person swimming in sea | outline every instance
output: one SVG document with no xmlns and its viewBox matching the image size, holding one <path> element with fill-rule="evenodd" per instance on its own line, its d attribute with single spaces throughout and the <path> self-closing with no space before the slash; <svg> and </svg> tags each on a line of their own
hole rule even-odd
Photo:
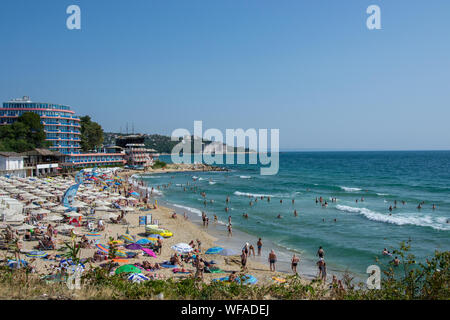
<svg viewBox="0 0 450 320">
<path fill-rule="evenodd" d="M 434 210 L 436 209 L 436 205 L 434 203 L 432 206 L 433 211 Z"/>
<path fill-rule="evenodd" d="M 420 202 L 419 205 L 418 204 L 417 209 L 419 209 L 419 211 L 422 207 L 422 205 Z"/>
<path fill-rule="evenodd" d="M 295 208 L 294 212 L 294 216 L 297 217 L 297 210 Z"/>
<path fill-rule="evenodd" d="M 391 205 L 389 208 L 390 213 L 391 212 L 392 212 L 393 209 Z"/>
<path fill-rule="evenodd" d="M 244 213 L 243 216 L 245 219 L 248 219 L 248 214 L 246 213 Z"/>
<path fill-rule="evenodd" d="M 277 218 L 280 219 L 282 218 L 281 214 L 278 214 Z"/>
</svg>

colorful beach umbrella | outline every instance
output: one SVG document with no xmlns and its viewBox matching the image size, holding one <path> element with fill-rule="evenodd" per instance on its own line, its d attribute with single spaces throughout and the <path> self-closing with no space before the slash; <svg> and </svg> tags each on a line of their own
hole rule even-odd
<svg viewBox="0 0 450 320">
<path fill-rule="evenodd" d="M 121 266 L 115 270 L 115 274 L 128 273 L 142 273 L 142 271 L 137 267 L 133 265 L 129 264 Z"/>
<path fill-rule="evenodd" d="M 105 253 L 108 254 L 109 252 L 109 247 L 101 244 L 97 244 L 96 246 L 100 251 Z"/>
<path fill-rule="evenodd" d="M 156 258 L 156 255 L 154 251 L 150 249 L 146 248 L 142 248 L 140 249 L 148 255 L 152 257 Z"/>
<path fill-rule="evenodd" d="M 142 246 L 138 244 L 134 243 L 130 244 L 129 244 L 125 246 L 126 249 L 131 250 L 141 250 L 142 248 Z"/>
<path fill-rule="evenodd" d="M 135 241 L 130 235 L 126 234 L 122 235 L 121 234 L 120 239 L 121 239 L 126 242 L 130 243 L 134 243 Z"/>
<path fill-rule="evenodd" d="M 26 254 L 27 257 L 38 258 L 43 258 L 47 256 L 48 254 L 46 252 L 42 251 L 31 251 L 27 253 Z"/>
<path fill-rule="evenodd" d="M 133 273 L 129 275 L 127 279 L 130 281 L 132 281 L 134 283 L 139 283 L 141 282 L 150 280 L 151 279 L 147 277 L 142 274 L 138 273 Z"/>
<path fill-rule="evenodd" d="M 140 240 L 136 241 L 136 244 L 143 245 L 145 245 L 153 243 L 154 242 L 150 240 L 145 238 L 141 238 L 143 239 L 138 239 Z"/>
<path fill-rule="evenodd" d="M 213 248 L 209 248 L 205 253 L 206 254 L 217 254 L 223 250 L 225 249 L 221 247 L 211 247 Z"/>
<path fill-rule="evenodd" d="M 91 237 L 99 237 L 102 235 L 99 233 L 87 233 L 86 236 Z"/>
</svg>

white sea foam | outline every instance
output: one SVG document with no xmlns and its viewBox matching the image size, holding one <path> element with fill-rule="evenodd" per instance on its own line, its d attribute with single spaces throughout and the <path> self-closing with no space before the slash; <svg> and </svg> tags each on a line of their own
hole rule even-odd
<svg viewBox="0 0 450 320">
<path fill-rule="evenodd" d="M 178 208 L 186 210 L 196 214 L 201 217 L 202 216 L 202 212 L 199 210 L 195 208 L 190 207 L 176 204 L 173 204 L 173 206 Z"/>
<path fill-rule="evenodd" d="M 398 225 L 412 225 L 424 227 L 430 227 L 437 230 L 450 230 L 450 225 L 446 224 L 443 217 L 438 217 L 434 218 L 428 215 L 423 215 L 419 216 L 415 213 L 414 215 L 401 213 L 391 215 L 379 213 L 366 208 L 361 208 L 353 207 L 342 205 L 337 205 L 336 209 L 347 212 L 360 214 L 370 220 Z"/>
<path fill-rule="evenodd" d="M 355 188 L 343 186 L 340 186 L 341 189 L 347 192 L 354 192 L 361 191 L 361 189 L 359 188 Z"/>
<path fill-rule="evenodd" d="M 212 185 L 216 184 L 217 183 L 213 181 L 209 181 L 209 184 Z"/>
<path fill-rule="evenodd" d="M 375 193 L 379 196 L 389 196 L 389 194 L 383 193 Z"/>
<path fill-rule="evenodd" d="M 239 176 L 241 179 L 251 179 L 251 176 L 248 176 L 243 175 Z"/>
<path fill-rule="evenodd" d="M 235 190 L 234 195 L 240 196 L 255 197 L 273 197 L 273 195 L 258 194 L 248 193 L 237 191 L 236 192 Z"/>
</svg>

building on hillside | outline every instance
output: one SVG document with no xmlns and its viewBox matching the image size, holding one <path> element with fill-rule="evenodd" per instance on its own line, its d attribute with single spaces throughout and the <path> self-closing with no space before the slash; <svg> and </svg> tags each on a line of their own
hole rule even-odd
<svg viewBox="0 0 450 320">
<path fill-rule="evenodd" d="M 153 165 L 153 158 L 150 154 L 151 149 L 147 149 L 144 143 L 145 137 L 142 135 L 130 135 L 116 139 L 116 145 L 122 147 L 125 152 L 125 158 L 127 166 L 135 168 L 140 168 L 144 169 L 152 165 Z"/>
<path fill-rule="evenodd" d="M 3 107 L 0 107 L 0 124 L 10 124 L 16 121 L 19 116 L 26 112 L 31 112 L 36 113 L 40 116 L 46 135 L 46 140 L 51 142 L 50 150 L 61 152 L 64 156 L 63 167 L 77 167 L 101 165 L 123 165 L 125 153 L 114 153 L 116 154 L 102 152 L 96 153 L 82 153 L 80 144 L 81 140 L 81 131 L 80 119 L 69 106 L 50 103 L 35 102 L 31 101 L 29 97 L 25 96 L 20 99 L 15 99 L 3 103 Z"/>
</svg>

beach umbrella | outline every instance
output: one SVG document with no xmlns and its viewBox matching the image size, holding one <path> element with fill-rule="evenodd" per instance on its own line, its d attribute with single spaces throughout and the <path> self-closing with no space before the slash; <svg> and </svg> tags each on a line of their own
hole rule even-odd
<svg viewBox="0 0 450 320">
<path fill-rule="evenodd" d="M 84 216 L 80 213 L 74 212 L 68 212 L 70 213 L 65 213 L 66 216 L 74 218 L 77 217 L 79 217 Z"/>
<path fill-rule="evenodd" d="M 137 244 L 142 245 L 146 245 L 154 242 L 150 240 L 145 238 L 141 238 L 143 239 L 138 239 L 140 240 L 136 241 Z"/>
<path fill-rule="evenodd" d="M 95 210 L 98 211 L 109 211 L 112 209 L 108 207 L 107 207 L 103 205 L 104 206 L 95 207 Z"/>
<path fill-rule="evenodd" d="M 156 255 L 154 251 L 150 249 L 146 248 L 142 248 L 141 246 L 141 250 L 144 252 L 148 255 L 152 257 L 156 258 Z"/>
<path fill-rule="evenodd" d="M 32 203 L 24 207 L 24 209 L 36 209 L 40 207 Z"/>
<path fill-rule="evenodd" d="M 56 212 L 66 212 L 64 211 L 68 210 L 68 208 L 61 205 L 58 205 L 58 206 L 50 208 L 51 211 Z"/>
<path fill-rule="evenodd" d="M 135 241 L 130 235 L 124 234 L 125 235 L 121 235 L 120 238 L 126 242 L 130 243 L 134 243 Z"/>
<path fill-rule="evenodd" d="M 123 273 L 142 273 L 141 269 L 133 265 L 128 264 L 126 265 L 121 266 L 115 270 L 115 274 L 117 275 Z"/>
<path fill-rule="evenodd" d="M 111 213 L 105 213 L 107 214 L 103 214 L 101 217 L 102 219 L 109 220 L 111 218 L 115 219 L 119 216 L 117 214 Z"/>
<path fill-rule="evenodd" d="M 27 266 L 28 262 L 22 259 L 20 261 L 20 265 L 19 267 L 19 265 L 16 260 L 8 260 L 7 265 L 8 263 L 8 267 L 13 268 L 19 268 L 20 266 L 26 266 Z"/>
<path fill-rule="evenodd" d="M 26 254 L 27 257 L 36 258 L 43 258 L 47 256 L 48 254 L 46 252 L 42 251 L 31 251 L 27 253 Z"/>
<path fill-rule="evenodd" d="M 109 247 L 101 244 L 97 244 L 96 247 L 102 252 L 108 254 L 109 252 Z"/>
<path fill-rule="evenodd" d="M 130 281 L 132 281 L 134 283 L 139 283 L 141 282 L 150 280 L 151 279 L 147 277 L 142 274 L 138 273 L 133 273 L 129 275 L 127 279 Z"/>
<path fill-rule="evenodd" d="M 71 230 L 75 228 L 74 226 L 70 225 L 59 225 L 61 226 L 57 226 L 55 229 L 58 231 L 62 231 L 60 232 Z"/>
<path fill-rule="evenodd" d="M 211 247 L 213 248 L 209 248 L 205 253 L 206 254 L 217 254 L 223 250 L 225 249 L 221 247 Z"/>
<path fill-rule="evenodd" d="M 64 219 L 64 218 L 60 216 L 52 215 L 53 216 L 49 216 L 45 218 L 45 220 L 50 221 L 60 221 Z"/>
<path fill-rule="evenodd" d="M 193 251 L 193 249 L 189 244 L 185 243 L 180 243 L 173 245 L 171 248 L 176 251 L 180 253 L 188 253 L 192 251 Z"/>
<path fill-rule="evenodd" d="M 151 234 L 147 237 L 149 238 L 156 239 L 154 240 L 159 239 L 163 240 L 165 238 L 158 234 Z"/>
<path fill-rule="evenodd" d="M 232 249 L 225 249 L 221 250 L 218 254 L 219 254 L 223 256 L 229 256 L 238 255 L 239 253 Z"/>
<path fill-rule="evenodd" d="M 35 214 L 46 214 L 50 213 L 50 211 L 45 209 L 41 208 L 42 209 L 34 210 L 30 213 Z"/>
<path fill-rule="evenodd" d="M 34 229 L 34 226 L 32 226 L 28 224 L 24 224 L 20 226 L 13 228 L 16 230 L 27 230 Z"/>
<path fill-rule="evenodd" d="M 125 246 L 126 249 L 131 250 L 141 250 L 142 248 L 142 246 L 138 244 L 134 243 L 130 244 L 129 244 Z"/>
<path fill-rule="evenodd" d="M 99 233 L 88 233 L 84 235 L 87 235 L 85 236 L 92 237 L 99 237 L 102 235 Z"/>
</svg>

